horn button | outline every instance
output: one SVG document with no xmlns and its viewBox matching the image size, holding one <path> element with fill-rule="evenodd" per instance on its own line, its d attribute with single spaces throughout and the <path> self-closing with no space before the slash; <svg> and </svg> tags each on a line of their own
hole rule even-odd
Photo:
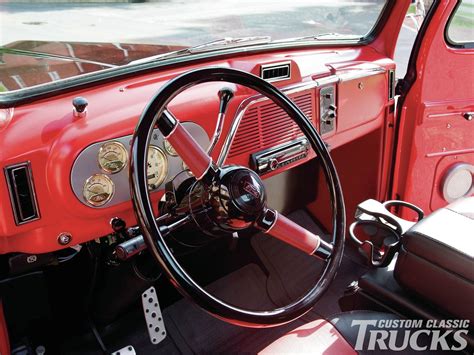
<svg viewBox="0 0 474 355">
<path fill-rule="evenodd" d="M 232 175 L 230 186 L 230 196 L 237 209 L 241 211 L 242 213 L 253 216 L 260 213 L 265 205 L 265 189 L 261 180 L 257 174 L 250 170 L 242 169 L 243 170 L 238 170 Z"/>
<path fill-rule="evenodd" d="M 241 167 L 227 167 L 221 170 L 221 176 L 214 186 L 213 197 L 214 203 L 212 203 L 214 212 L 214 221 L 222 228 L 226 230 L 238 230 L 246 228 L 253 224 L 264 209 L 266 204 L 266 199 L 265 188 L 260 178 L 256 173 L 249 169 Z"/>
</svg>

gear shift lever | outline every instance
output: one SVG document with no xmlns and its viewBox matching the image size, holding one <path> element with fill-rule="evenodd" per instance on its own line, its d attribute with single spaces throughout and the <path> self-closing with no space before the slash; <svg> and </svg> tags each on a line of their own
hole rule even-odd
<svg viewBox="0 0 474 355">
<path fill-rule="evenodd" d="M 220 136 L 222 129 L 225 116 L 229 103 L 232 99 L 234 95 L 234 90 L 225 86 L 224 88 L 220 89 L 218 93 L 218 96 L 220 100 L 219 110 L 216 127 L 215 131 L 212 138 L 211 143 L 207 151 L 208 154 L 210 155 L 215 147 Z"/>
</svg>

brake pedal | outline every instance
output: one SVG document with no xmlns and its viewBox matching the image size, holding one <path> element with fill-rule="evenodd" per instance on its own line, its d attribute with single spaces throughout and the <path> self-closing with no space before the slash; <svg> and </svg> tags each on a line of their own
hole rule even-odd
<svg viewBox="0 0 474 355">
<path fill-rule="evenodd" d="M 158 300 L 158 297 L 155 289 L 153 286 L 146 290 L 142 294 L 142 301 L 144 314 L 150 340 L 152 344 L 157 344 L 166 338 L 166 331 L 162 314 Z"/>
<path fill-rule="evenodd" d="M 136 355 L 135 348 L 134 350 L 133 346 L 130 345 L 112 353 L 112 355 Z"/>
</svg>

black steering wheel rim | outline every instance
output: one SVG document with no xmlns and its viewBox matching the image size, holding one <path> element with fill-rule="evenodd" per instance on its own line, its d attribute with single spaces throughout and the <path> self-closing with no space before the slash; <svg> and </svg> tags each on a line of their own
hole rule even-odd
<svg viewBox="0 0 474 355">
<path fill-rule="evenodd" d="M 131 194 L 135 213 L 149 251 L 160 265 L 171 282 L 182 294 L 188 297 L 199 306 L 213 315 L 230 323 L 252 327 L 268 327 L 287 323 L 298 318 L 310 310 L 328 288 L 335 276 L 343 256 L 345 229 L 345 211 L 342 190 L 338 176 L 326 145 L 315 128 L 300 109 L 286 96 L 273 85 L 254 75 L 234 69 L 218 67 L 211 67 L 187 72 L 170 81 L 160 88 L 143 112 L 136 127 L 132 142 L 130 173 Z M 195 283 L 176 260 L 161 234 L 153 212 L 153 208 L 148 191 L 145 166 L 148 145 L 157 120 L 172 99 L 190 87 L 203 83 L 221 81 L 248 87 L 267 97 L 285 111 L 295 122 L 305 135 L 319 158 L 324 172 L 331 199 L 333 231 L 332 238 L 334 250 L 331 258 L 327 261 L 319 280 L 307 293 L 289 305 L 270 311 L 253 311 L 242 309 L 226 303 L 212 295 Z"/>
</svg>

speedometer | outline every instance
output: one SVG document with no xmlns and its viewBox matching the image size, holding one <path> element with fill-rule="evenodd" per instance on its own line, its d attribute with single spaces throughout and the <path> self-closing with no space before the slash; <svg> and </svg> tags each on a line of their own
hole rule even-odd
<svg viewBox="0 0 474 355">
<path fill-rule="evenodd" d="M 159 148 L 153 145 L 150 145 L 148 150 L 147 163 L 147 178 L 148 186 L 149 190 L 154 190 L 158 188 L 162 184 L 166 177 L 168 173 L 168 161 L 166 156 L 164 152 Z"/>
</svg>

